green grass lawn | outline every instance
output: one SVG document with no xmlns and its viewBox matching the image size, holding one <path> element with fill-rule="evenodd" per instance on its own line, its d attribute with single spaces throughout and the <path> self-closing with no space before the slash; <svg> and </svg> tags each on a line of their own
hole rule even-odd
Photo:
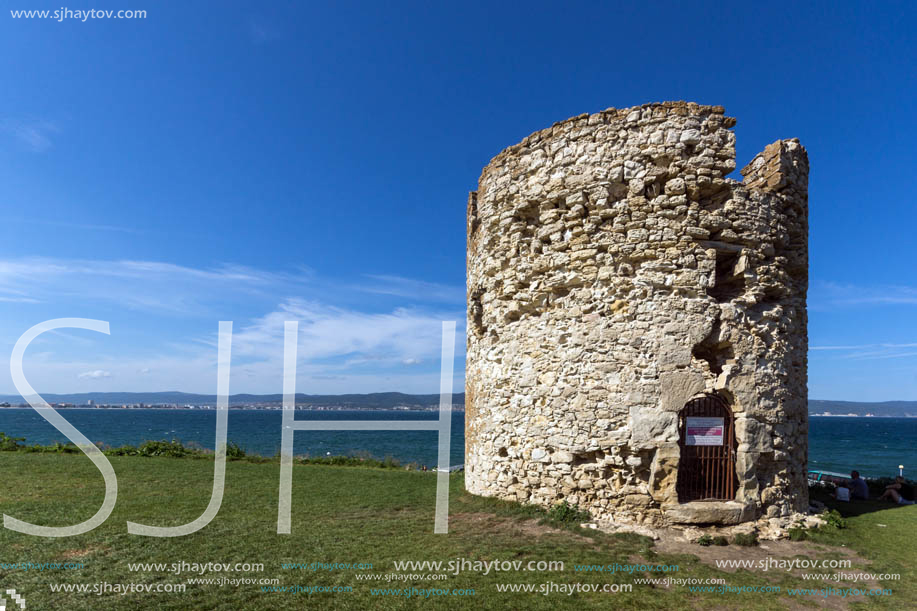
<svg viewBox="0 0 917 611">
<path fill-rule="evenodd" d="M 189 536 L 165 539 L 128 535 L 126 521 L 162 526 L 179 525 L 196 518 L 208 504 L 212 482 L 213 461 L 175 458 L 111 457 L 120 484 L 116 509 L 105 524 L 85 535 L 56 539 L 36 538 L 0 528 L 0 566 L 4 563 L 83 562 L 82 570 L 44 570 L 0 569 L 0 592 L 12 587 L 27 598 L 28 609 L 261 609 L 301 608 L 334 609 L 458 608 L 463 609 L 764 609 L 824 607 L 827 602 L 785 594 L 786 587 L 825 587 L 785 572 L 718 571 L 688 552 L 672 555 L 656 553 L 650 539 L 633 535 L 609 535 L 549 522 L 541 510 L 471 496 L 464 492 L 461 473 L 451 478 L 450 534 L 433 535 L 436 479 L 433 474 L 387 469 L 306 465 L 294 467 L 292 535 L 276 535 L 279 466 L 275 463 L 229 462 L 223 508 L 207 528 Z M 73 524 L 91 517 L 101 504 L 104 488 L 101 476 L 82 455 L 33 454 L 0 451 L 0 511 L 24 521 L 53 526 Z M 851 507 L 850 528 L 812 535 L 820 557 L 835 557 L 846 546 L 870 562 L 865 571 L 901 574 L 901 580 L 881 584 L 894 590 L 891 596 L 858 599 L 851 607 L 900 609 L 917 608 L 914 568 L 917 507 L 876 506 Z M 263 592 L 261 585 L 188 585 L 184 593 L 103 594 L 51 592 L 51 584 L 181 584 L 193 574 L 173 575 L 166 571 L 130 572 L 128 563 L 182 563 L 263 563 L 264 572 L 210 573 L 204 578 L 277 578 L 281 586 L 339 586 L 353 588 L 348 592 L 299 593 Z M 723 578 L 730 587 L 780 585 L 784 593 L 696 593 L 683 586 L 668 587 L 634 584 L 631 592 L 554 594 L 498 593 L 497 584 L 633 584 L 633 579 L 665 575 L 577 572 L 573 564 L 615 564 L 679 564 L 678 578 Z M 357 574 L 395 574 L 395 561 L 456 560 L 564 561 L 564 571 L 462 572 L 445 580 L 414 579 L 396 583 L 358 581 Z M 473 589 L 475 595 L 414 597 L 374 595 L 372 589 L 412 588 Z M 372 570 L 306 570 L 281 568 L 284 562 L 372 563 Z M 827 601 L 828 608 L 846 608 L 849 602 L 836 597 Z"/>
</svg>

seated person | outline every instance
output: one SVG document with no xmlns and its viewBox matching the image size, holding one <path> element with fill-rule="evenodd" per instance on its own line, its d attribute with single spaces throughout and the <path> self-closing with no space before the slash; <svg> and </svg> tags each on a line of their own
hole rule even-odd
<svg viewBox="0 0 917 611">
<path fill-rule="evenodd" d="M 843 486 L 838 486 L 835 491 L 834 497 L 839 501 L 850 502 L 850 490 Z"/>
<path fill-rule="evenodd" d="M 903 477 L 897 476 L 894 483 L 887 486 L 884 492 L 879 498 L 881 500 L 887 499 L 900 505 L 911 505 L 915 504 L 913 497 L 913 487 L 906 483 Z"/>
<path fill-rule="evenodd" d="M 868 499 L 868 486 L 864 479 L 861 478 L 859 472 L 855 470 L 851 472 L 851 478 L 847 485 L 850 490 L 850 496 L 854 499 Z"/>
</svg>

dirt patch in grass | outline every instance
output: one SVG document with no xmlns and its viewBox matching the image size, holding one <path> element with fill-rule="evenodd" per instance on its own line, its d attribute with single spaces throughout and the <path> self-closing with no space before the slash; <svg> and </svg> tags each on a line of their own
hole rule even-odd
<svg viewBox="0 0 917 611">
<path fill-rule="evenodd" d="M 562 536 L 571 541 L 578 541 L 592 544 L 593 540 L 587 537 L 566 530 L 542 523 L 537 519 L 520 520 L 482 512 L 460 513 L 451 515 L 449 519 L 449 531 L 456 533 L 503 535 L 526 538 L 538 538 L 550 535 L 557 535 Z"/>
</svg>

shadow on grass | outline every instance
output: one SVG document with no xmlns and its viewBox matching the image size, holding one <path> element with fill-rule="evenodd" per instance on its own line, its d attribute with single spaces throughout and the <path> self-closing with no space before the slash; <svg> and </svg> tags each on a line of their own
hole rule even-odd
<svg viewBox="0 0 917 611">
<path fill-rule="evenodd" d="M 896 504 L 892 502 L 875 499 L 859 500 L 861 499 L 853 499 L 848 502 L 840 501 L 833 497 L 831 493 L 824 489 L 812 488 L 810 491 L 810 501 L 818 501 L 824 504 L 829 509 L 835 509 L 845 518 L 859 516 L 870 513 L 892 509 L 904 509 L 906 506 Z"/>
</svg>

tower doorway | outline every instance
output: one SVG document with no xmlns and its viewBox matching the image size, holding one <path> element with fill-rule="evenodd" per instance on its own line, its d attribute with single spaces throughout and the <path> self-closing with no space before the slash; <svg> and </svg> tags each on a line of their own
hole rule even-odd
<svg viewBox="0 0 917 611">
<path fill-rule="evenodd" d="M 680 455 L 676 487 L 680 503 L 702 500 L 734 500 L 738 483 L 735 468 L 736 444 L 733 414 L 725 400 L 717 394 L 710 394 L 689 401 L 679 413 L 679 439 Z"/>
</svg>

